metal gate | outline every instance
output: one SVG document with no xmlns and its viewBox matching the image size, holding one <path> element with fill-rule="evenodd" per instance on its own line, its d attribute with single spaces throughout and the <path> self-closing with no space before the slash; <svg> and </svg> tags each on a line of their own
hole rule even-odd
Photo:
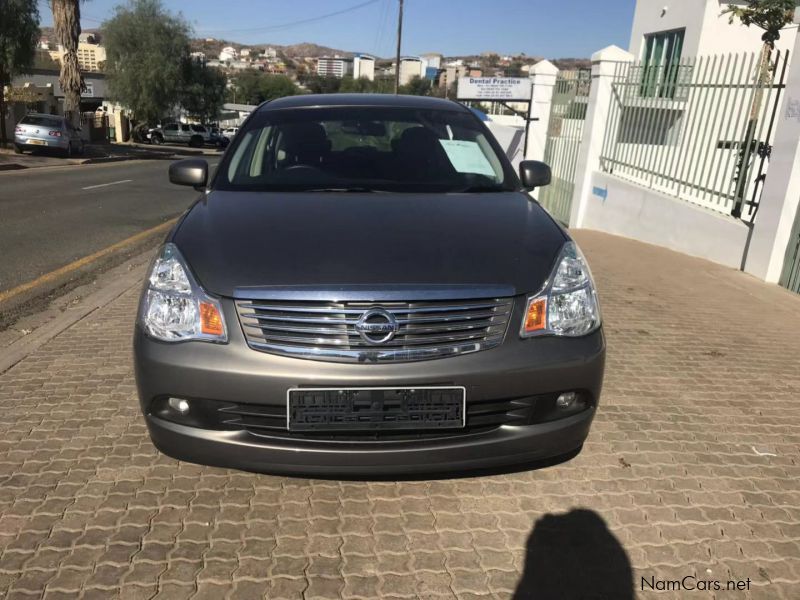
<svg viewBox="0 0 800 600">
<path fill-rule="evenodd" d="M 798 211 L 789 245 L 787 249 L 782 276 L 781 275 L 780 284 L 788 289 L 800 294 L 800 209 Z"/>
<path fill-rule="evenodd" d="M 550 166 L 553 176 L 551 185 L 542 188 L 538 195 L 538 200 L 556 220 L 568 226 L 575 187 L 576 168 L 588 104 L 591 81 L 591 70 L 575 70 L 558 72 L 553 95 L 544 155 L 544 162 Z"/>
</svg>

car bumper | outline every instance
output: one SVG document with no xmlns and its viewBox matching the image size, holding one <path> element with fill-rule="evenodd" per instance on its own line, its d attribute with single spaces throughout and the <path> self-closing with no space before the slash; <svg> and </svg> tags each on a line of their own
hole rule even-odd
<svg viewBox="0 0 800 600">
<path fill-rule="evenodd" d="M 579 449 L 587 436 L 599 401 L 604 369 L 605 343 L 602 330 L 580 339 L 545 337 L 522 340 L 510 329 L 502 346 L 458 357 L 397 364 L 343 364 L 290 358 L 254 351 L 246 345 L 240 328 L 227 311 L 231 339 L 227 345 L 193 342 L 171 344 L 152 340 L 137 325 L 134 340 L 135 371 L 140 403 L 152 441 L 163 453 L 186 461 L 258 472 L 295 475 L 364 477 L 394 475 L 449 474 L 528 463 L 564 455 Z M 404 439 L 343 440 L 336 438 L 293 437 L 287 430 L 278 436 L 242 429 L 228 430 L 188 426 L 156 415 L 153 401 L 170 397 L 274 407 L 285 411 L 289 387 L 401 387 L 434 385 L 466 387 L 466 405 L 577 390 L 590 399 L 588 408 L 576 414 L 544 422 L 470 430 L 458 431 L 451 435 Z"/>
<path fill-rule="evenodd" d="M 25 150 L 44 149 L 53 149 L 66 150 L 69 144 L 69 140 L 65 139 L 51 138 L 41 138 L 25 136 L 21 137 L 15 137 L 15 145 Z"/>
</svg>

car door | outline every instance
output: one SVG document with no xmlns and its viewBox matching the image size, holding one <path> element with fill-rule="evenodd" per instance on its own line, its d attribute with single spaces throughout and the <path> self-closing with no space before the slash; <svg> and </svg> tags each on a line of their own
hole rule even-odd
<svg viewBox="0 0 800 600">
<path fill-rule="evenodd" d="M 181 123 L 179 126 L 180 133 L 179 138 L 181 143 L 188 143 L 192 134 L 191 128 L 187 125 Z"/>
<path fill-rule="evenodd" d="M 170 142 L 175 142 L 179 141 L 178 130 L 178 125 L 173 123 L 172 124 L 168 124 L 163 128 L 164 140 Z"/>
</svg>

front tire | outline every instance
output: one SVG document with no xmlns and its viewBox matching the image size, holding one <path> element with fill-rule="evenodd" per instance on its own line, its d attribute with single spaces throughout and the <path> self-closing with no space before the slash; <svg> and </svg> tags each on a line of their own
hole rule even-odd
<svg viewBox="0 0 800 600">
<path fill-rule="evenodd" d="M 160 135 L 155 133 L 151 135 L 151 143 L 155 145 L 161 145 L 163 142 L 163 137 Z"/>
<path fill-rule="evenodd" d="M 190 147 L 197 148 L 202 147 L 204 142 L 202 136 L 192 136 L 194 137 L 190 138 L 189 145 Z"/>
<path fill-rule="evenodd" d="M 15 145 L 14 148 L 14 153 L 17 154 L 23 154 L 23 149 L 21 146 L 17 145 Z"/>
</svg>

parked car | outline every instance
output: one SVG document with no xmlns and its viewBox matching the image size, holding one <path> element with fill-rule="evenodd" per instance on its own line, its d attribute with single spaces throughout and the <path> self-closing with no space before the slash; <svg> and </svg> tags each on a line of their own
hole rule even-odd
<svg viewBox="0 0 800 600">
<path fill-rule="evenodd" d="M 238 133 L 239 129 L 238 127 L 230 127 L 232 128 L 227 128 L 223 130 L 222 135 L 224 138 L 228 139 L 229 142 L 233 140 L 237 133 Z"/>
<path fill-rule="evenodd" d="M 383 95 L 306 95 L 276 100 L 261 106 L 244 125 L 210 181 L 207 161 L 192 158 L 170 166 L 170 180 L 203 193 L 170 233 L 152 265 L 142 293 L 134 337 L 135 370 L 141 409 L 154 444 L 168 455 L 193 462 L 274 473 L 360 476 L 454 472 L 522 463 L 578 452 L 587 436 L 599 402 L 604 370 L 605 344 L 596 290 L 585 258 L 570 237 L 527 192 L 550 182 L 550 168 L 536 161 L 521 162 L 519 178 L 487 127 L 462 105 L 442 99 Z"/>
<path fill-rule="evenodd" d="M 54 150 L 63 156 L 70 157 L 76 154 L 83 154 L 85 149 L 85 142 L 80 135 L 80 128 L 75 128 L 64 116 L 34 113 L 29 113 L 15 126 L 15 153 L 21 153 L 27 150 Z"/>
<path fill-rule="evenodd" d="M 154 128 L 150 132 L 150 139 L 151 143 L 156 144 L 168 143 L 187 144 L 193 147 L 200 147 L 204 145 L 220 146 L 223 145 L 222 138 L 217 133 L 212 132 L 211 128 L 196 124 L 176 123 L 168 123 L 164 125 Z"/>
</svg>

